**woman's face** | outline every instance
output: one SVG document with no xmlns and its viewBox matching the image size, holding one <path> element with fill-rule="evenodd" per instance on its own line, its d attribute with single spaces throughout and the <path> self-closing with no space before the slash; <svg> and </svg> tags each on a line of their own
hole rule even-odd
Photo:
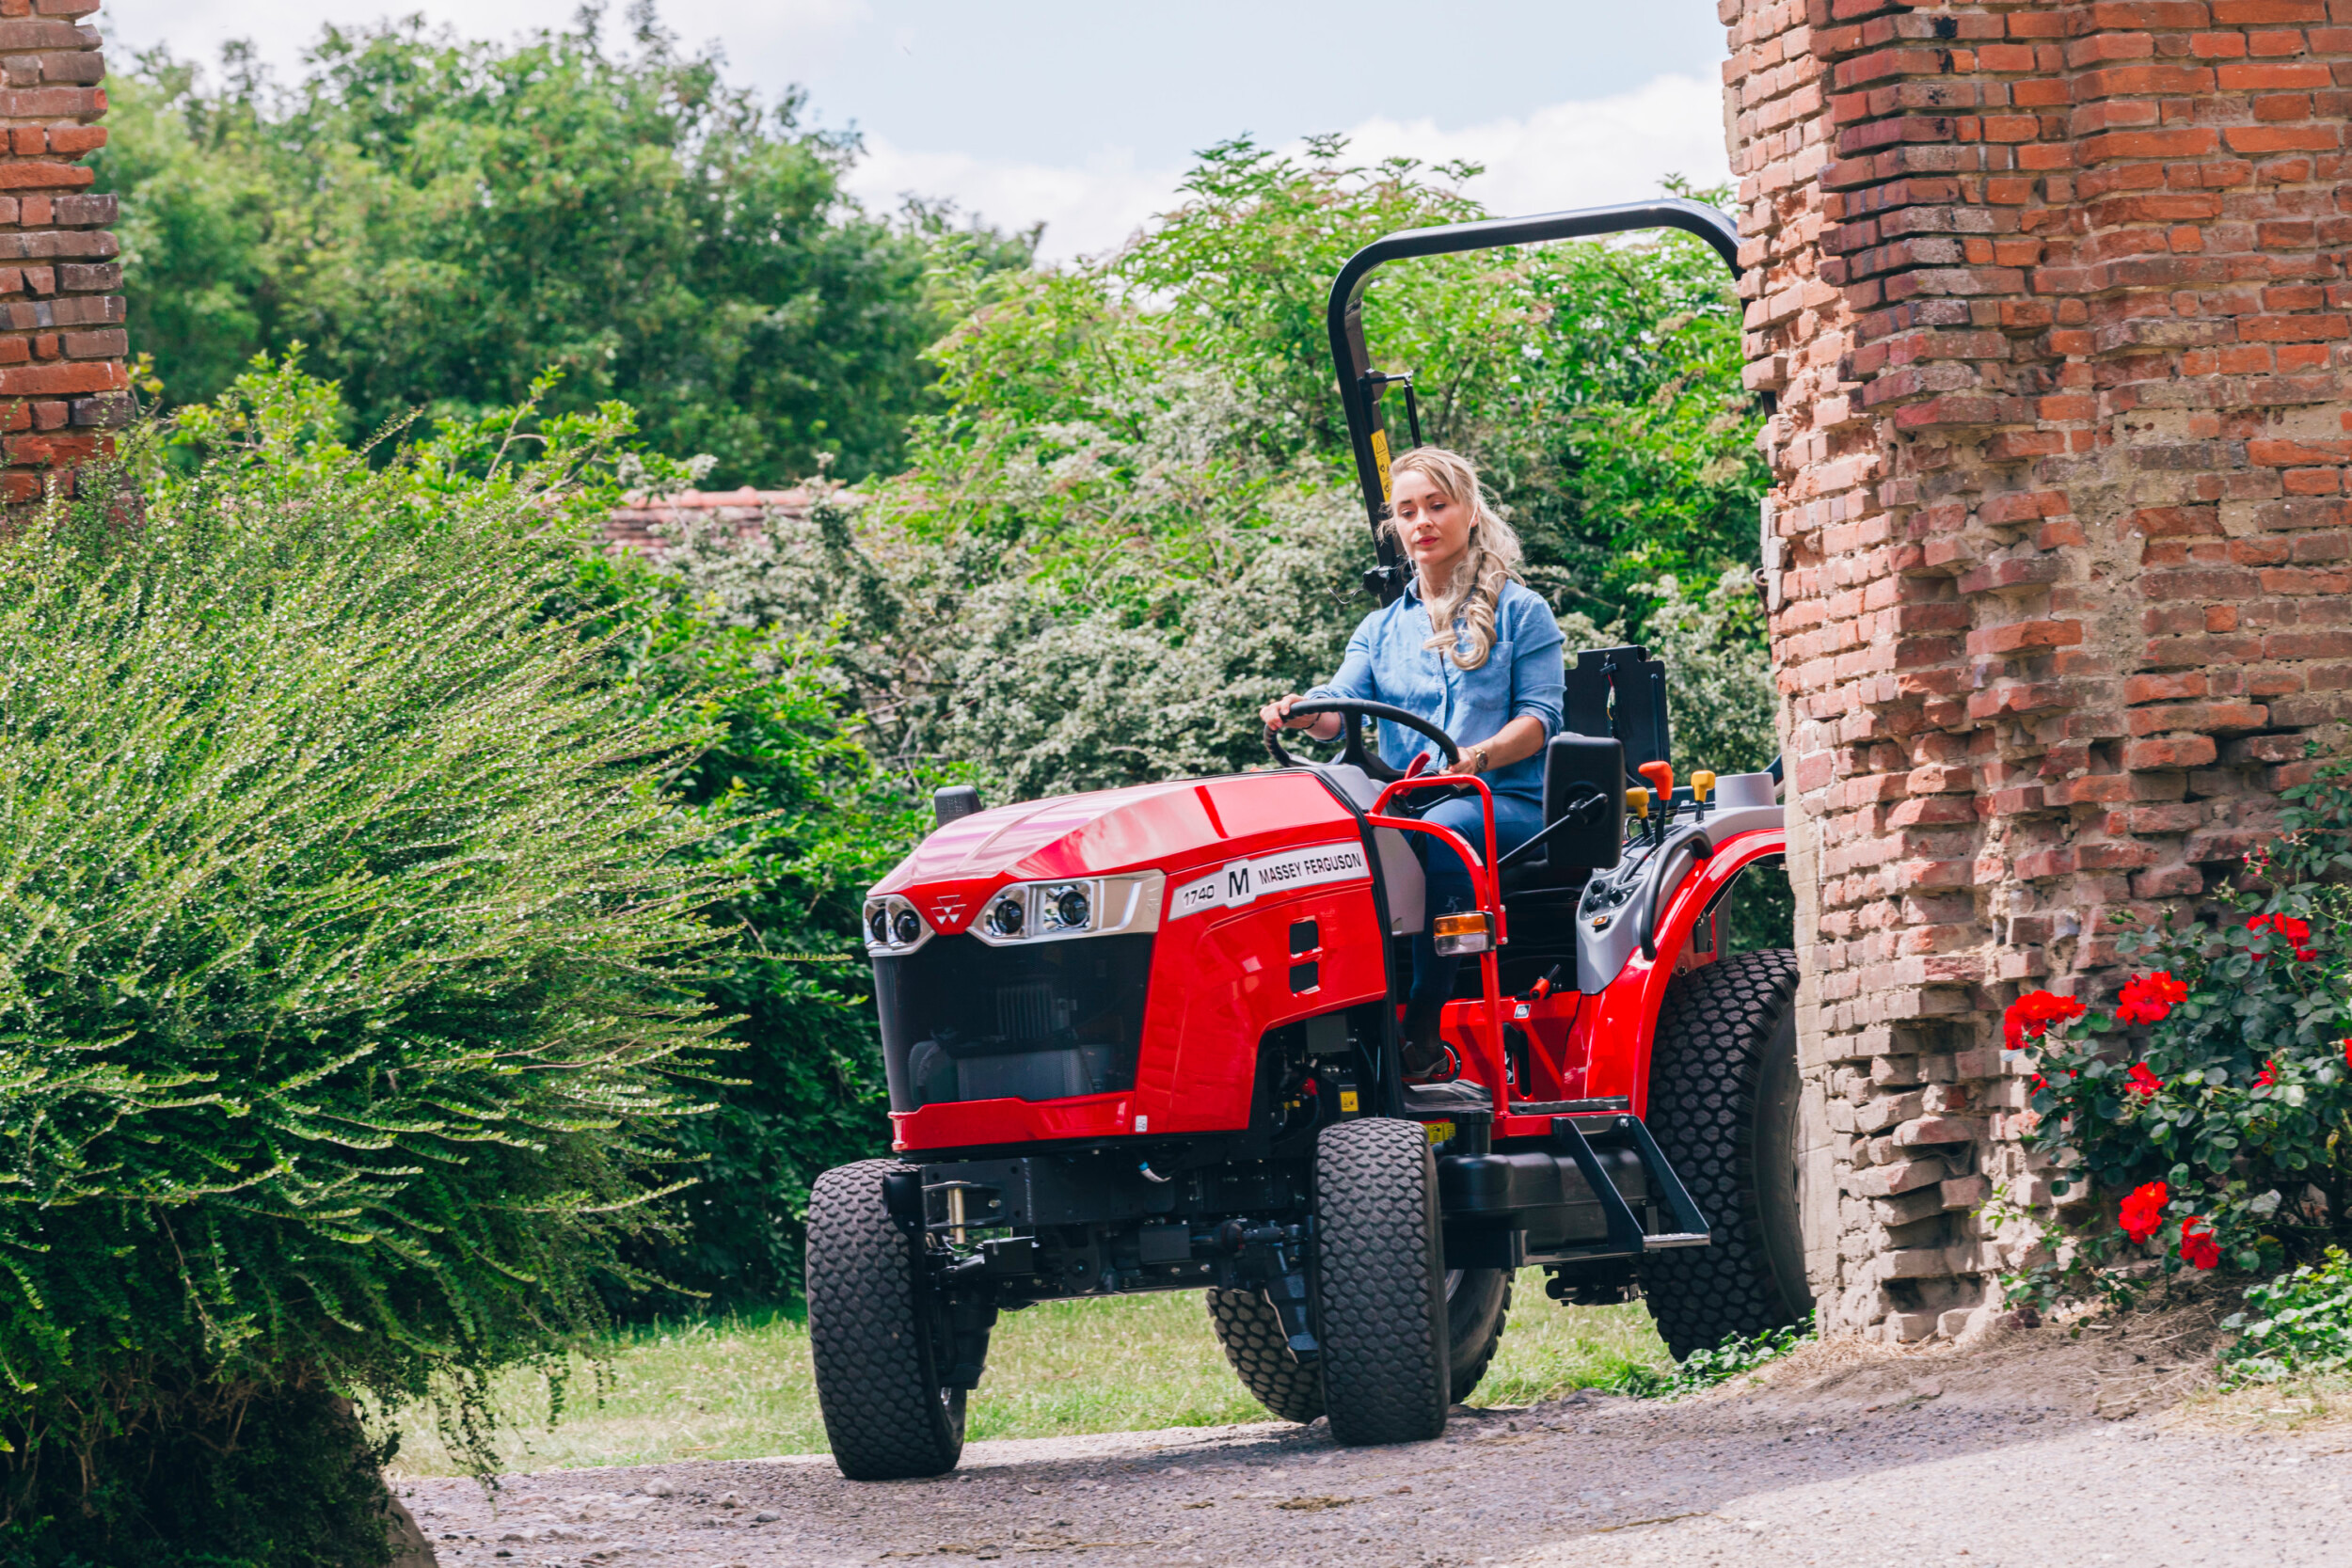
<svg viewBox="0 0 2352 1568">
<path fill-rule="evenodd" d="M 1409 469 L 1394 473 L 1391 483 L 1391 508 L 1399 536 L 1425 582 L 1444 583 L 1454 562 L 1467 551 L 1472 519 L 1470 509 L 1454 500 L 1424 472 Z"/>
</svg>

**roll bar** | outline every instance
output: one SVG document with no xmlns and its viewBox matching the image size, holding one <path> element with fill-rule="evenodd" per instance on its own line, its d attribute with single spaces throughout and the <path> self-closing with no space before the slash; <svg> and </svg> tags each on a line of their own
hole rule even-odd
<svg viewBox="0 0 2352 1568">
<path fill-rule="evenodd" d="M 1391 380 L 1405 385 L 1415 444 L 1419 444 L 1417 410 L 1408 376 L 1391 376 L 1372 370 L 1362 327 L 1360 291 L 1370 272 L 1387 261 L 1564 239 L 1592 237 L 1654 228 L 1677 228 L 1707 241 L 1721 256 L 1736 279 L 1741 274 L 1735 222 L 1715 209 L 1688 199 L 1673 198 L 1513 218 L 1496 219 L 1405 230 L 1385 236 L 1361 248 L 1343 264 L 1331 288 L 1327 315 L 1329 341 L 1359 484 L 1375 534 L 1389 502 L 1390 449 L 1378 409 L 1382 393 Z M 1379 565 L 1366 575 L 1366 584 L 1385 605 L 1403 593 L 1404 579 L 1394 546 L 1383 538 L 1378 544 Z"/>
</svg>

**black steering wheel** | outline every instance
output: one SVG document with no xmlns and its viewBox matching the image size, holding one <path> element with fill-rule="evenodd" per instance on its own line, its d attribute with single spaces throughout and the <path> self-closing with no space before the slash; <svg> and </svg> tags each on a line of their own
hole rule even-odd
<svg viewBox="0 0 2352 1568">
<path fill-rule="evenodd" d="M 1430 721 L 1405 709 L 1378 702 L 1341 699 L 1300 701 L 1288 710 L 1293 717 L 1333 713 L 1346 717 L 1340 760 L 1358 768 L 1377 783 L 1393 783 L 1405 777 L 1404 771 L 1388 765 L 1375 750 L 1368 752 L 1363 746 L 1361 718 L 1396 722 L 1435 740 L 1449 766 L 1459 760 L 1459 749 L 1450 736 Z M 1266 748 L 1276 762 L 1282 767 L 1307 766 L 1285 751 L 1277 729 L 1269 728 L 1265 734 Z"/>
</svg>

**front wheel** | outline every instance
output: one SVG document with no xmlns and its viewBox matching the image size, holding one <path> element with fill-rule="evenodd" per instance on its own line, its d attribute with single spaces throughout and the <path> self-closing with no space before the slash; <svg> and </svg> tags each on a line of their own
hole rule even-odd
<svg viewBox="0 0 2352 1568">
<path fill-rule="evenodd" d="M 1422 1124 L 1401 1118 L 1364 1118 L 1326 1127 L 1318 1140 L 1315 1177 L 1317 1282 L 1325 1404 L 1334 1440 L 1350 1446 L 1431 1440 L 1444 1432 L 1453 1386 L 1436 1169 Z"/>
<path fill-rule="evenodd" d="M 809 1334 L 816 1390 L 829 1442 L 841 1472 L 850 1480 L 879 1481 L 939 1475 L 956 1467 L 963 1442 L 965 1392 L 946 1382 L 947 1325 L 924 1289 L 916 1243 L 896 1226 L 883 1202 L 882 1178 L 904 1166 L 892 1160 L 868 1160 L 828 1170 L 817 1180 L 810 1198 L 805 1271 Z"/>
<path fill-rule="evenodd" d="M 1735 1335 L 1751 1336 L 1802 1322 L 1813 1311 L 1801 1229 L 1803 1163 L 1798 1129 L 1799 1078 L 1795 1037 L 1796 959 L 1788 951 L 1756 951 L 1730 957 L 1675 979 L 1661 1011 L 1652 1064 L 1646 1125 L 1713 1228 L 1712 1245 L 1651 1253 L 1639 1264 L 1644 1294 L 1669 1350 L 1678 1360 Z"/>
<path fill-rule="evenodd" d="M 1279 1314 L 1260 1291 L 1212 1289 L 1205 1295 L 1212 1324 L 1230 1362 L 1249 1393 L 1279 1418 L 1306 1424 L 1326 1413 L 1320 1368 L 1302 1364 L 1291 1354 Z M 1465 1402 L 1482 1380 L 1497 1350 L 1507 1319 L 1512 1285 L 1510 1271 L 1496 1269 L 1450 1270 L 1445 1276 L 1450 1399 L 1455 1405 Z"/>
</svg>

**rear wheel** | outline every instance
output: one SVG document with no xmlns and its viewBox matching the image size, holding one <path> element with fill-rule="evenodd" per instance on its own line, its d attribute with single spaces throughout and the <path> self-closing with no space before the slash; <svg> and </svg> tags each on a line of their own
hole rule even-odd
<svg viewBox="0 0 2352 1568">
<path fill-rule="evenodd" d="M 963 1441 L 965 1393 L 946 1384 L 947 1327 L 923 1290 L 916 1243 L 892 1221 L 882 1200 L 882 1177 L 903 1166 L 891 1160 L 868 1160 L 826 1171 L 814 1185 L 808 1218 L 806 1269 L 808 1324 L 815 1385 L 830 1445 L 841 1472 L 850 1480 L 876 1481 L 939 1475 L 956 1466 Z"/>
<path fill-rule="evenodd" d="M 1320 1369 L 1301 1365 L 1290 1354 L 1278 1315 L 1259 1291 L 1212 1290 L 1206 1293 L 1209 1316 L 1228 1357 L 1245 1386 L 1277 1418 L 1304 1424 L 1326 1413 Z M 1494 1269 L 1452 1270 L 1445 1275 L 1451 1402 L 1462 1403 L 1479 1385 L 1498 1348 L 1510 1304 L 1511 1279 L 1508 1271 Z"/>
<path fill-rule="evenodd" d="M 1325 1403 L 1334 1439 L 1345 1445 L 1432 1440 L 1443 1433 L 1453 1385 L 1435 1164 L 1422 1123 L 1404 1119 L 1368 1118 L 1327 1126 L 1318 1140 L 1315 1180 L 1317 1281 Z"/>
<path fill-rule="evenodd" d="M 1794 1022 L 1797 966 L 1790 951 L 1761 951 L 1732 956 L 1676 979 L 1661 1011 L 1652 1062 L 1647 1127 L 1714 1230 L 1711 1246 L 1657 1252 L 1642 1259 L 1639 1277 L 1660 1332 L 1677 1360 L 1735 1334 L 1750 1336 L 1802 1322 L 1812 1310 L 1801 1227 L 1803 1165 L 1798 1135 L 1798 1073 Z"/>
</svg>

